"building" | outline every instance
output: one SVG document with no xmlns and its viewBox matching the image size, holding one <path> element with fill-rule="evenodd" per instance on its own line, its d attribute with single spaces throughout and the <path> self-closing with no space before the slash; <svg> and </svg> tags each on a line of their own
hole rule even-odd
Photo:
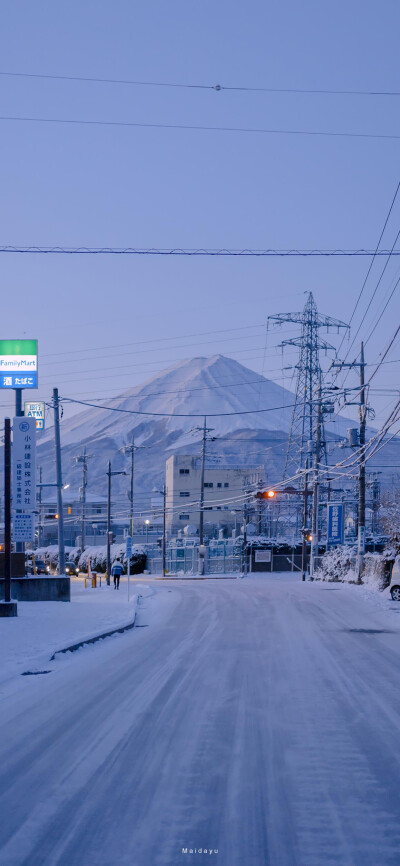
<svg viewBox="0 0 400 866">
<path fill-rule="evenodd" d="M 234 526 L 239 523 L 243 510 L 243 494 L 248 490 L 254 491 L 263 482 L 264 468 L 231 468 L 216 466 L 205 469 L 204 480 L 204 526 L 207 533 L 207 523 L 209 529 L 216 529 L 224 525 Z M 190 525 L 195 530 L 199 529 L 200 508 L 201 462 L 198 457 L 190 455 L 173 455 L 166 462 L 166 520 L 167 532 L 174 534 Z"/>
</svg>

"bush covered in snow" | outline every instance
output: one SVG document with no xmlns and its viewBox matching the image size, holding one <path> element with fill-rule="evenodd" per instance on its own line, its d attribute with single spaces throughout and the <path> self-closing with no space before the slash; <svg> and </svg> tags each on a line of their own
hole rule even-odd
<svg viewBox="0 0 400 866">
<path fill-rule="evenodd" d="M 357 553 L 356 547 L 335 547 L 329 551 L 321 558 L 316 574 L 316 579 L 322 580 L 355 583 L 357 579 L 356 567 Z M 378 590 L 382 590 L 390 583 L 390 565 L 394 558 L 392 549 L 389 549 L 382 554 L 374 553 L 368 553 L 364 555 L 361 579 L 362 583 Z"/>
<path fill-rule="evenodd" d="M 316 574 L 316 579 L 332 581 L 337 581 L 356 582 L 357 576 L 355 571 L 356 561 L 356 551 L 354 547 L 344 546 L 334 548 L 326 553 L 320 558 L 318 568 Z"/>
<path fill-rule="evenodd" d="M 83 553 L 80 548 L 65 547 L 65 556 L 66 560 L 74 561 L 82 571 L 87 571 L 88 567 L 88 558 L 90 557 L 91 570 L 105 573 L 106 569 L 107 553 L 107 546 L 93 546 L 87 547 Z M 146 554 L 144 548 L 139 545 L 133 545 L 132 549 L 131 566 L 131 574 L 138 574 L 143 572 L 146 566 Z M 36 557 L 42 559 L 56 569 L 58 565 L 58 545 L 51 545 L 51 546 L 39 548 L 34 552 Z M 123 564 L 126 572 L 127 570 L 126 544 L 111 544 L 111 562 L 119 558 Z"/>
</svg>

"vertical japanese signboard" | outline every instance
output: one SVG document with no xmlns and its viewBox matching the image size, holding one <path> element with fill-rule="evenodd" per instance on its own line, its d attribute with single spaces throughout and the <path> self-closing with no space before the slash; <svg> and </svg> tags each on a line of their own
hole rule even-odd
<svg viewBox="0 0 400 866">
<path fill-rule="evenodd" d="M 327 538 L 328 544 L 343 544 L 344 522 L 344 513 L 343 515 L 344 508 L 343 503 L 330 502 L 328 505 L 328 536 Z"/>
<path fill-rule="evenodd" d="M 23 340 L 0 340 L 0 388 L 24 389 L 38 387 L 38 357 L 37 340 L 21 339 Z"/>
<path fill-rule="evenodd" d="M 14 509 L 24 511 L 34 511 L 36 506 L 36 418 L 14 417 L 13 423 L 12 468 L 12 504 Z"/>
</svg>

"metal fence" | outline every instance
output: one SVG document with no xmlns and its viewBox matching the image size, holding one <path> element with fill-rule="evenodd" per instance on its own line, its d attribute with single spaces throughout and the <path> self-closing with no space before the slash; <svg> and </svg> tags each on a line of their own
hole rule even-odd
<svg viewBox="0 0 400 866">
<path fill-rule="evenodd" d="M 199 559 L 197 547 L 188 547 L 186 548 L 174 548 L 166 550 L 166 573 L 173 575 L 194 575 L 199 573 Z M 204 564 L 204 574 L 221 574 L 240 573 L 242 569 L 241 555 L 221 553 L 216 554 L 212 551 L 208 550 L 205 557 Z M 162 556 L 158 554 L 154 556 L 150 554 L 147 561 L 147 570 L 152 574 L 162 574 Z"/>
</svg>

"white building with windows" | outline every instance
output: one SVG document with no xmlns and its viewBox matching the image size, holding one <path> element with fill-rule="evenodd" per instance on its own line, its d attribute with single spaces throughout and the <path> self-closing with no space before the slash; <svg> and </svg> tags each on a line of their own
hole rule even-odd
<svg viewBox="0 0 400 866">
<path fill-rule="evenodd" d="M 242 495 L 247 490 L 255 490 L 263 481 L 264 472 L 262 468 L 229 468 L 216 466 L 205 469 L 204 482 L 204 524 L 210 524 L 215 527 L 225 524 L 233 526 L 240 521 L 240 516 L 243 506 Z M 173 455 L 166 462 L 166 522 L 168 533 L 173 534 L 189 525 L 198 528 L 200 511 L 201 462 L 198 457 L 190 455 Z"/>
</svg>

